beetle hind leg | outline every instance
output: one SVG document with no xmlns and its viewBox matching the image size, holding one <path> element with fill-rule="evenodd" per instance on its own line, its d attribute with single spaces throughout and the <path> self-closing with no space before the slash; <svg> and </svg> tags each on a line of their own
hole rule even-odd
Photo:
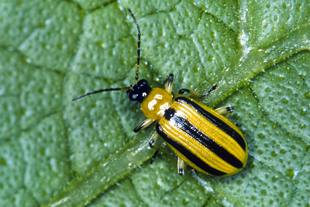
<svg viewBox="0 0 310 207">
<path fill-rule="evenodd" d="M 149 141 L 149 145 L 151 148 L 155 148 L 156 151 L 155 152 L 151 159 L 150 163 L 151 165 L 154 161 L 159 152 L 159 147 L 157 146 L 154 147 L 154 144 L 156 140 L 157 140 L 159 136 L 156 131 L 152 134 L 152 135 Z"/>
<path fill-rule="evenodd" d="M 149 145 L 152 149 L 154 146 L 154 144 L 157 139 L 158 139 L 159 135 L 158 136 L 157 132 L 154 132 L 149 141 Z"/>
<path fill-rule="evenodd" d="M 214 110 L 223 115 L 225 114 L 225 118 L 226 117 L 228 118 L 234 110 L 235 109 L 231 106 L 226 106 L 228 107 L 221 107 Z"/>
<path fill-rule="evenodd" d="M 184 175 L 184 170 L 186 166 L 186 162 L 179 157 L 178 158 L 177 166 L 178 168 L 178 174 L 182 176 Z"/>
<path fill-rule="evenodd" d="M 155 152 L 151 159 L 150 164 L 152 164 L 157 156 L 159 152 L 159 147 Z"/>
</svg>

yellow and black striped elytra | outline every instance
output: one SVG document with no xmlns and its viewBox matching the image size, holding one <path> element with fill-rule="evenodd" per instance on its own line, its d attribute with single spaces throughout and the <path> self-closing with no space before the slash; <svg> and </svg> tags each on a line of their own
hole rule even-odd
<svg viewBox="0 0 310 207">
<path fill-rule="evenodd" d="M 139 102 L 143 113 L 148 118 L 134 129 L 134 132 L 138 132 L 156 122 L 155 126 L 156 130 L 149 141 L 150 146 L 152 147 L 156 139 L 160 136 L 171 149 L 175 152 L 178 157 L 178 171 L 180 175 L 184 175 L 184 169 L 187 164 L 196 170 L 203 173 L 214 176 L 226 176 L 234 174 L 243 169 L 247 161 L 248 151 L 246 140 L 240 130 L 227 118 L 233 112 L 233 107 L 223 107 L 216 109 L 212 109 L 190 98 L 183 95 L 186 92 L 197 98 L 204 98 L 217 87 L 213 86 L 207 93 L 201 95 L 194 91 L 187 89 L 180 89 L 175 99 L 172 94 L 173 78 L 173 73 L 167 77 L 164 88 L 152 88 L 145 79 L 139 80 L 140 40 L 140 28 L 132 12 L 128 9 L 135 22 L 138 32 L 138 53 L 135 83 L 125 87 L 103 89 L 91 92 L 74 99 L 74 101 L 89 95 L 109 91 L 126 90 L 128 96 L 130 100 Z"/>
<path fill-rule="evenodd" d="M 239 171 L 244 167 L 247 157 L 247 148 L 246 143 L 240 131 L 225 117 L 224 118 L 212 109 L 202 105 L 184 96 L 176 97 L 170 108 L 166 110 L 164 115 L 156 124 L 156 131 L 172 149 L 178 156 L 192 167 L 197 170 L 204 173 L 215 176 L 225 176 L 233 174 Z"/>
</svg>

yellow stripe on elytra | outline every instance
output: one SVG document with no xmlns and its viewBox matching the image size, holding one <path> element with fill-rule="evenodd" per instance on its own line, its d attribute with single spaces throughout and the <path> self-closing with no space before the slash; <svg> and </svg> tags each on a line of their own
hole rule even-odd
<svg viewBox="0 0 310 207">
<path fill-rule="evenodd" d="M 179 157 L 183 160 L 190 166 L 200 172 L 205 173 L 211 175 L 213 175 L 206 172 L 200 168 L 195 164 L 193 163 L 184 156 L 183 154 L 179 153 L 179 151 L 169 144 L 167 143 L 168 146 L 172 149 L 174 153 L 176 153 L 178 157 Z M 227 175 L 229 175 L 228 173 Z"/>
<path fill-rule="evenodd" d="M 231 173 L 237 171 L 238 171 L 238 169 L 232 166 L 223 160 L 210 150 L 190 136 L 185 132 L 179 129 L 179 127 L 171 122 L 165 119 L 162 119 L 158 122 L 163 126 L 164 132 L 168 137 L 170 137 L 179 143 L 187 148 L 190 152 L 198 157 L 206 163 L 212 167 L 223 172 L 227 173 Z M 183 154 L 176 149 L 174 148 L 176 154 L 184 160 L 185 158 Z M 193 167 L 191 163 L 187 163 Z"/>
<path fill-rule="evenodd" d="M 246 162 L 243 159 L 246 157 L 245 154 L 246 153 L 241 147 L 234 139 L 214 125 L 214 124 L 207 120 L 199 114 L 192 107 L 187 104 L 183 102 L 177 102 L 172 105 L 172 106 L 175 110 L 184 114 L 188 119 L 188 121 L 198 128 L 203 133 L 207 136 L 209 137 L 237 158 L 242 162 Z M 228 124 L 227 121 L 231 122 L 225 117 L 221 116 L 222 117 L 218 117 L 223 121 Z M 205 110 L 207 111 L 215 116 L 219 114 L 217 114 L 213 113 L 216 111 L 212 110 Z"/>
<path fill-rule="evenodd" d="M 202 108 L 207 111 L 207 112 L 212 114 L 219 119 L 221 119 L 223 121 L 234 130 L 245 140 L 243 135 L 239 128 L 232 122 L 227 118 L 222 115 L 216 111 L 194 100 L 191 100 L 200 106 Z"/>
</svg>

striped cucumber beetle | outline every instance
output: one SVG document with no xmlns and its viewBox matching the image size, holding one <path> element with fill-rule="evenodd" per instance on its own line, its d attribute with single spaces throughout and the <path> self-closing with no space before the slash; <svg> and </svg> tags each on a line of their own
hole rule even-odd
<svg viewBox="0 0 310 207">
<path fill-rule="evenodd" d="M 130 9 L 128 10 L 136 25 L 138 32 L 138 38 L 137 61 L 135 79 L 135 83 L 125 87 L 101 89 L 83 95 L 72 100 L 72 102 L 87 96 L 108 91 L 113 91 L 126 90 L 128 96 L 130 100 L 139 102 L 143 113 L 147 118 L 134 129 L 134 132 L 138 132 L 156 122 L 155 127 L 156 129 L 149 142 L 150 147 L 153 147 L 155 140 L 160 136 L 171 149 L 175 152 L 178 157 L 178 174 L 183 175 L 186 164 L 198 171 L 213 176 L 226 176 L 234 174 L 240 171 L 246 165 L 248 154 L 248 150 L 246 141 L 242 133 L 227 117 L 233 112 L 233 107 L 222 107 L 214 110 L 190 98 L 182 95 L 186 92 L 197 98 L 204 98 L 216 88 L 216 84 L 206 93 L 201 95 L 194 91 L 187 89 L 180 89 L 176 97 L 171 94 L 173 85 L 173 74 L 170 74 L 165 81 L 164 88 L 152 88 L 145 79 L 139 80 L 140 54 L 140 29 L 136 19 Z"/>
</svg>

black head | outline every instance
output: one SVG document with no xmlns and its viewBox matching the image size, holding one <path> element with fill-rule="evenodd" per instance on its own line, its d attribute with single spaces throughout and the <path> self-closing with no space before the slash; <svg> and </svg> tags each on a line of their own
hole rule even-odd
<svg viewBox="0 0 310 207">
<path fill-rule="evenodd" d="M 141 79 L 138 83 L 133 86 L 132 89 L 127 90 L 127 95 L 128 95 L 130 100 L 133 101 L 137 101 L 141 103 L 144 99 L 150 92 L 152 88 L 149 86 L 147 80 L 143 79 Z"/>
</svg>

